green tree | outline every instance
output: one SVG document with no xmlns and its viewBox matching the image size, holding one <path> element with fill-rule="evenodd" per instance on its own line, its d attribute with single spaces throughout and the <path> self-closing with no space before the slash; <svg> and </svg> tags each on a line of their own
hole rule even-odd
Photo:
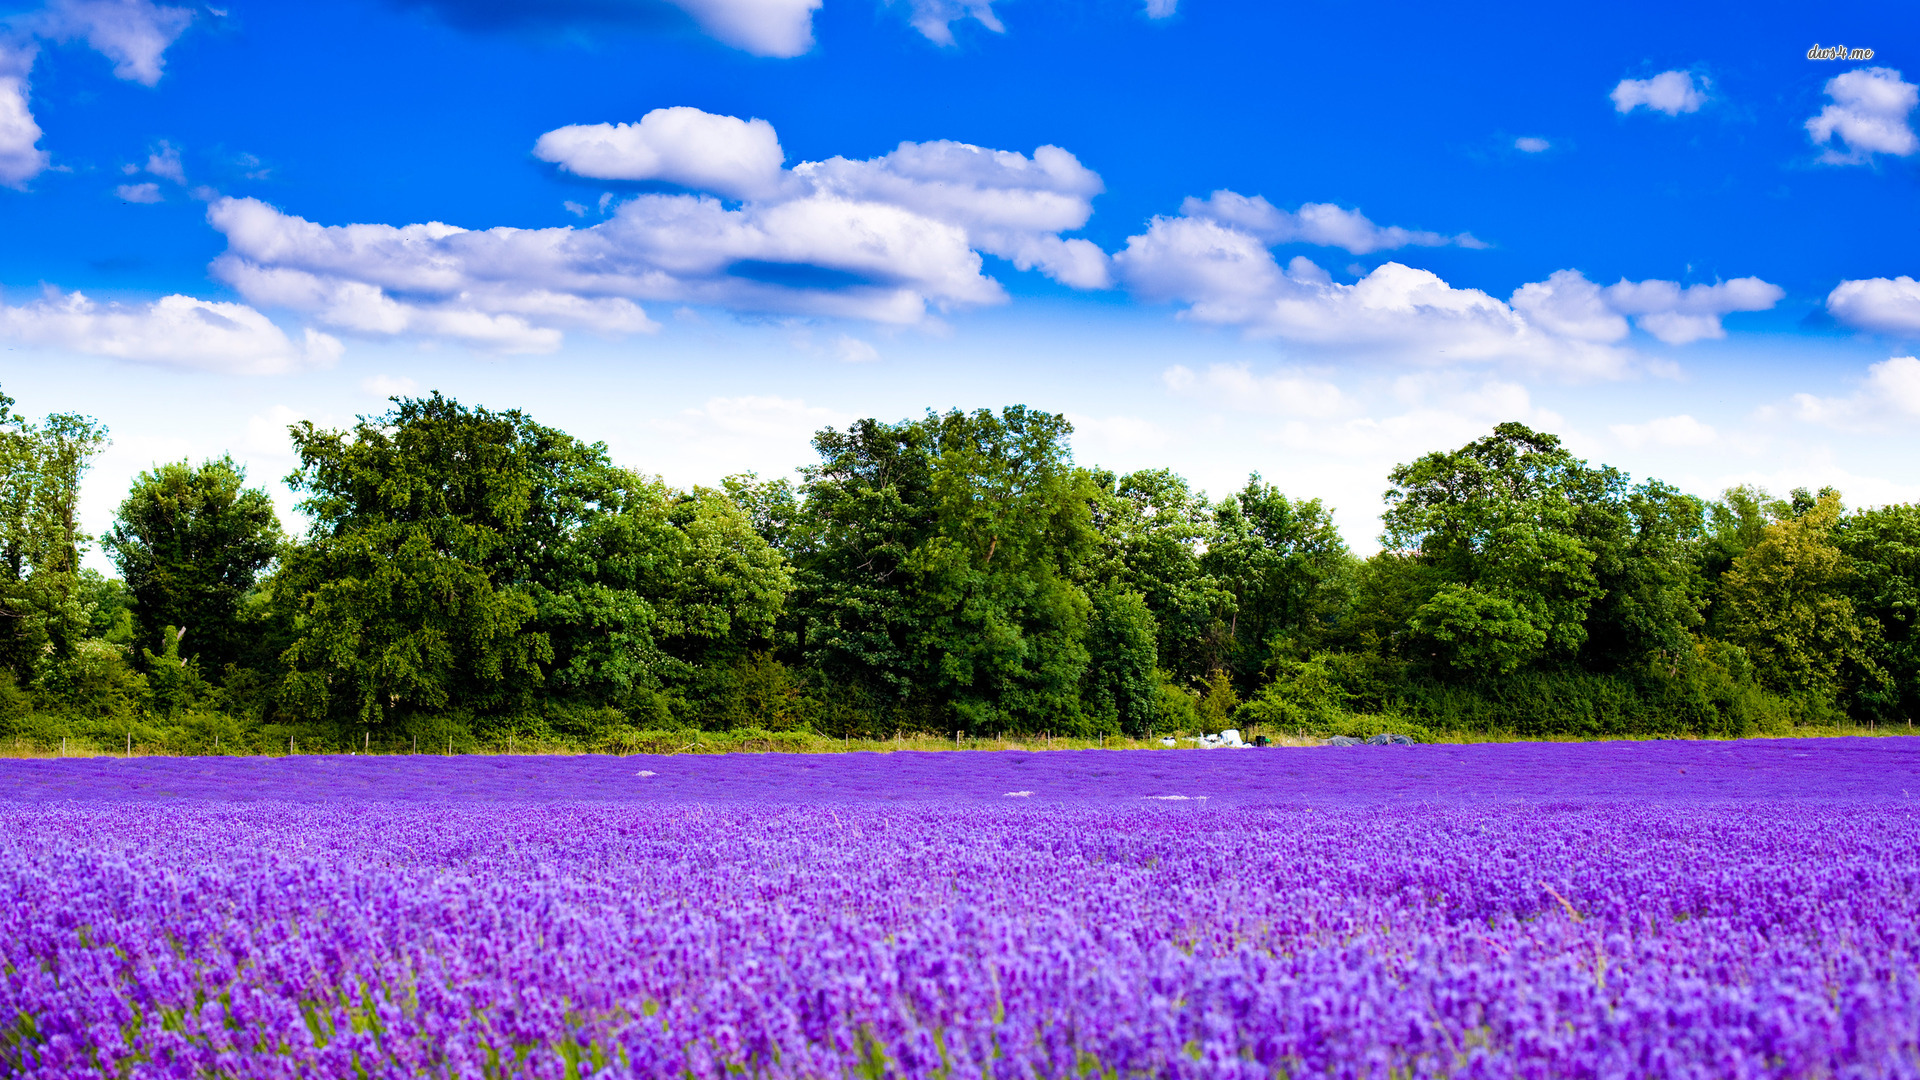
<svg viewBox="0 0 1920 1080">
<path fill-rule="evenodd" d="M 1354 561 L 1325 507 L 1317 500 L 1292 500 L 1255 474 L 1234 497 L 1222 501 L 1215 510 L 1214 530 L 1202 563 L 1215 581 L 1232 595 L 1230 671 L 1238 687 L 1251 689 L 1278 649 L 1291 655 L 1310 652 L 1350 606 Z"/>
<path fill-rule="evenodd" d="M 1072 427 L 1058 416 L 1014 405 L 998 413 L 956 411 L 891 425 L 868 420 L 815 436 L 822 461 L 806 470 L 797 543 L 796 642 L 809 663 L 925 726 L 974 730 L 1010 728 L 1069 730 L 1079 721 L 1089 600 L 1076 578 L 1096 539 L 1090 520 L 1093 480 L 1073 466 L 1065 439 Z"/>
<path fill-rule="evenodd" d="M 1835 528 L 1835 543 L 1848 556 L 1854 572 L 1848 590 L 1856 612 L 1879 626 L 1880 638 L 1873 648 L 1873 663 L 1889 676 L 1884 690 L 1867 686 L 1860 702 L 1862 710 L 1883 719 L 1910 719 L 1920 712 L 1920 505 L 1905 504 L 1858 512 L 1842 518 Z"/>
<path fill-rule="evenodd" d="M 1848 591 L 1855 576 L 1851 561 L 1836 542 L 1835 531 L 1842 511 L 1839 496 L 1829 491 L 1804 513 L 1768 524 L 1760 541 L 1737 557 L 1719 583 L 1726 639 L 1746 650 L 1762 683 L 1777 692 L 1839 700 L 1848 690 L 1885 685 L 1885 677 L 1870 657 L 1880 627 L 1856 610 Z"/>
<path fill-rule="evenodd" d="M 305 541 L 290 550 L 274 588 L 297 624 L 283 697 L 301 712 L 372 724 L 407 714 L 462 710 L 507 721 L 561 701 L 626 708 L 659 717 L 664 696 L 696 680 L 701 665 L 742 653 L 771 628 L 786 590 L 785 565 L 721 492 L 680 493 L 610 464 L 604 445 L 582 443 L 517 411 L 471 409 L 436 394 L 427 399 L 397 399 L 393 410 L 340 433 L 297 424 L 291 431 L 301 464 L 288 483 L 308 496 L 300 506 L 313 522 Z"/>
<path fill-rule="evenodd" d="M 1600 544 L 1596 568 L 1601 595 L 1591 609 L 1584 657 L 1590 669 L 1605 671 L 1631 669 L 1650 662 L 1672 674 L 1690 663 L 1705 617 L 1709 584 L 1700 567 L 1706 511 L 1701 501 L 1657 480 L 1634 487 L 1624 501 L 1629 530 L 1613 542 Z"/>
<path fill-rule="evenodd" d="M 1606 592 L 1595 564 L 1604 550 L 1621 543 L 1627 520 L 1621 504 L 1625 478 L 1611 468 L 1591 468 L 1560 446 L 1558 438 L 1511 422 L 1498 425 L 1493 434 L 1453 452 L 1436 452 L 1391 471 L 1383 542 L 1388 549 L 1414 555 L 1433 571 L 1431 595 L 1411 614 L 1409 648 L 1440 670 L 1481 678 L 1503 674 L 1546 659 L 1574 657 L 1586 641 L 1588 611 Z"/>
<path fill-rule="evenodd" d="M 72 662 L 90 624 L 79 562 L 89 538 L 78 527 L 79 487 L 93 459 L 107 443 L 107 429 L 94 420 L 73 414 L 54 414 L 35 426 L 13 411 L 14 400 L 0 393 L 0 660 L 23 686 L 37 681 L 47 668 Z"/>
<path fill-rule="evenodd" d="M 1121 733 L 1143 736 L 1153 733 L 1159 720 L 1160 674 L 1156 667 L 1156 622 L 1144 596 L 1110 583 L 1091 593 L 1086 646 L 1089 657 L 1082 692 L 1083 709 L 1091 732 L 1102 734 Z"/>
<path fill-rule="evenodd" d="M 1141 595 L 1157 627 L 1156 662 L 1182 680 L 1203 678 L 1227 661 L 1234 598 L 1202 566 L 1202 556 L 1214 534 L 1212 507 L 1182 478 L 1169 470 L 1155 469 L 1119 476 L 1096 469 L 1091 475 L 1096 491 L 1092 504 L 1092 524 L 1099 537 L 1096 552 L 1084 571 L 1090 580 Z"/>
<path fill-rule="evenodd" d="M 138 476 L 103 541 L 134 598 L 140 648 L 157 653 L 171 650 L 198 660 L 202 669 L 217 673 L 240 657 L 246 640 L 255 634 L 241 618 L 242 601 L 279 552 L 283 535 L 270 498 L 262 489 L 245 487 L 245 470 L 226 456 L 195 467 L 184 461 L 160 465 Z M 176 628 L 175 640 L 167 640 L 168 627 Z"/>
</svg>

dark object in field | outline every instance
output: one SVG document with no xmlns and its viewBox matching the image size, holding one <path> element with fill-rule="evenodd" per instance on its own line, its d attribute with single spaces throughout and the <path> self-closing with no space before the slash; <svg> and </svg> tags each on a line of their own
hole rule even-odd
<svg viewBox="0 0 1920 1080">
<path fill-rule="evenodd" d="M 1409 737 L 1403 735 L 1391 733 L 1380 733 L 1366 740 L 1366 744 L 1379 746 L 1394 745 L 1414 745 L 1414 741 Z"/>
<path fill-rule="evenodd" d="M 1255 736 L 1254 743 L 1255 746 L 1263 747 L 1271 745 L 1268 737 L 1263 735 Z"/>
<path fill-rule="evenodd" d="M 1363 741 L 1357 738 L 1344 736 L 1334 736 L 1328 740 L 1326 745 L 1340 747 L 1358 746 L 1363 745 Z"/>
</svg>

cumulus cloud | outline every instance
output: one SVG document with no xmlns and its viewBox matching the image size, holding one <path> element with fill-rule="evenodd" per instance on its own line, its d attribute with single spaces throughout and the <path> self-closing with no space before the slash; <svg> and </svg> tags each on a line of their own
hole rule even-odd
<svg viewBox="0 0 1920 1080">
<path fill-rule="evenodd" d="M 772 126 L 683 110 L 662 110 L 623 128 L 560 129 L 564 137 L 542 137 L 543 156 L 586 175 L 647 176 L 726 189 L 734 197 L 756 194 L 732 206 L 708 194 L 643 194 L 615 205 L 608 220 L 583 228 L 469 230 L 445 224 L 323 226 L 250 199 L 219 199 L 209 208 L 209 222 L 227 237 L 228 250 L 213 263 L 214 273 L 255 304 L 304 312 L 330 328 L 361 334 L 442 336 L 501 351 L 551 351 L 569 328 L 623 334 L 655 329 L 640 303 L 705 304 L 732 310 L 913 324 L 937 310 L 1002 302 L 1006 292 L 983 272 L 983 252 L 1081 288 L 1108 284 L 1107 256 L 1091 243 L 1058 235 L 1085 224 L 1101 180 L 1064 150 L 1043 145 L 1030 156 L 949 142 L 906 143 L 879 159 L 806 162 L 784 171 Z"/>
<path fill-rule="evenodd" d="M 1178 0 L 1146 0 L 1144 11 L 1148 18 L 1157 19 L 1170 17 L 1176 13 Z"/>
<path fill-rule="evenodd" d="M 1342 248 L 1356 255 L 1411 246 L 1459 246 L 1482 249 L 1486 245 L 1465 232 L 1451 237 L 1433 232 L 1408 230 L 1397 226 L 1380 228 L 1358 211 L 1327 203 L 1305 203 L 1293 214 L 1275 207 L 1261 196 L 1248 197 L 1228 190 L 1217 190 L 1206 200 L 1188 197 L 1180 208 L 1182 217 L 1210 220 L 1248 234 L 1270 245 L 1295 242 Z"/>
<path fill-rule="evenodd" d="M 813 44 L 812 15 L 821 5 L 821 0 L 668 0 L 690 15 L 708 34 L 725 43 L 755 55 L 784 58 L 798 56 L 810 50 Z"/>
<path fill-rule="evenodd" d="M 360 384 L 362 390 L 373 396 L 384 399 L 396 396 L 404 396 L 414 393 L 418 388 L 418 383 L 411 378 L 381 374 L 372 376 L 362 380 Z"/>
<path fill-rule="evenodd" d="M 1514 140 L 1514 147 L 1524 153 L 1535 154 L 1544 152 L 1551 148 L 1551 142 L 1547 139 L 1536 137 L 1520 137 Z"/>
<path fill-rule="evenodd" d="M 943 46 L 952 46 L 955 42 L 951 27 L 953 23 L 971 18 L 993 33 L 1004 33 L 1004 27 L 992 10 L 992 0 L 909 0 L 909 23 L 930 41 Z"/>
<path fill-rule="evenodd" d="M 161 140 L 154 151 L 150 153 L 144 167 L 147 173 L 183 185 L 187 182 L 179 150 L 165 140 Z"/>
<path fill-rule="evenodd" d="M 1532 324 L 1552 335 L 1571 340 L 1610 344 L 1627 337 L 1630 331 L 1626 318 L 1609 304 L 1603 289 L 1575 269 L 1552 272 L 1546 281 L 1525 284 L 1515 291 L 1510 300 L 1512 307 Z"/>
<path fill-rule="evenodd" d="M 57 41 L 80 39 L 113 62 L 115 76 L 149 86 L 157 84 L 164 66 L 164 52 L 193 20 L 190 9 L 155 5 L 148 0 L 54 0 L 42 9 L 0 20 L 0 184 L 20 188 L 48 167 L 50 155 L 36 146 L 42 133 L 28 106 L 29 75 L 38 50 L 30 43 L 33 37 Z M 8 41 L 7 29 L 17 37 Z"/>
<path fill-rule="evenodd" d="M 1670 281 L 1623 282 L 1602 288 L 1571 269 L 1520 287 L 1506 303 L 1480 290 L 1456 288 L 1431 272 L 1388 261 L 1351 285 L 1335 283 L 1327 272 L 1306 257 L 1295 257 L 1283 270 L 1268 247 L 1273 238 L 1289 235 L 1250 211 L 1236 218 L 1219 212 L 1216 197 L 1201 215 L 1158 217 L 1112 259 L 1124 283 L 1144 299 L 1186 303 L 1185 316 L 1205 322 L 1243 327 L 1251 334 L 1346 351 L 1453 361 L 1509 361 L 1592 375 L 1619 375 L 1632 366 L 1633 355 L 1618 344 L 1629 335 L 1629 316 L 1647 333 L 1671 345 L 1723 334 L 1722 314 L 1770 308 L 1784 293 L 1755 277 L 1684 288 Z M 1225 205 L 1246 210 L 1251 199 Z"/>
<path fill-rule="evenodd" d="M 1855 164 L 1867 162 L 1876 152 L 1905 157 L 1913 154 L 1920 143 L 1907 119 L 1920 101 L 1920 87 L 1904 81 L 1897 70 L 1877 67 L 1846 72 L 1828 81 L 1824 90 L 1833 101 L 1805 125 L 1813 141 L 1824 148 L 1820 161 L 1833 164 Z M 1831 144 L 1836 137 L 1845 147 L 1845 153 Z"/>
<path fill-rule="evenodd" d="M 1183 365 L 1175 365 L 1163 373 L 1163 382 L 1176 393 L 1205 395 L 1218 400 L 1235 410 L 1269 413 L 1293 417 L 1325 418 L 1349 411 L 1350 401 L 1340 388 L 1329 381 L 1297 373 L 1255 374 L 1248 365 L 1214 364 L 1203 373 L 1196 373 Z"/>
<path fill-rule="evenodd" d="M 545 133 L 536 141 L 534 156 L 584 177 L 620 180 L 660 180 L 737 199 L 761 198 L 775 194 L 784 182 L 783 153 L 772 125 L 758 118 L 746 121 L 682 106 L 652 110 L 638 123 L 571 125 Z"/>
<path fill-rule="evenodd" d="M 1687 414 L 1652 419 L 1640 424 L 1627 424 L 1611 425 L 1609 429 L 1623 445 L 1635 449 L 1647 446 L 1677 448 L 1709 445 L 1719 438 L 1715 429 Z"/>
<path fill-rule="evenodd" d="M 1636 283 L 1623 280 L 1605 289 L 1606 301 L 1615 311 L 1635 317 L 1636 325 L 1666 344 L 1686 344 L 1697 340 L 1725 338 L 1721 317 L 1728 313 L 1770 310 L 1785 294 L 1783 289 L 1755 277 L 1745 277 L 1708 285 L 1696 284 L 1682 288 L 1677 282 L 1649 280 Z"/>
<path fill-rule="evenodd" d="M 243 449 L 253 456 L 292 460 L 293 456 L 288 429 L 301 421 L 314 420 L 317 426 L 327 427 L 336 426 L 283 404 L 275 404 L 264 413 L 248 417 L 242 442 Z"/>
<path fill-rule="evenodd" d="M 850 424 L 853 416 L 796 399 L 765 394 L 710 398 L 699 407 L 682 410 L 670 416 L 638 422 L 624 444 L 615 446 L 618 457 L 642 464 L 654 459 L 671 465 L 671 482 L 714 484 L 727 475 L 751 471 L 775 477 L 787 471 L 785 465 L 800 466 L 815 458 L 810 441 L 818 430 Z"/>
<path fill-rule="evenodd" d="M 151 87 L 158 83 L 163 71 L 165 50 L 184 32 L 194 18 L 192 9 L 157 5 L 148 0 L 54 0 L 43 9 L 15 20 L 15 25 L 45 39 L 60 41 L 80 39 L 114 63 L 114 76 Z"/>
<path fill-rule="evenodd" d="M 145 304 L 98 303 L 79 292 L 49 291 L 39 299 L 17 307 L 0 303 L 0 339 L 24 345 L 187 369 L 267 373 L 331 364 L 342 351 L 339 341 L 310 329 L 298 344 L 259 311 L 242 304 L 206 301 L 176 294 Z"/>
<path fill-rule="evenodd" d="M 132 203 L 153 204 L 163 202 L 163 197 L 156 183 L 147 182 L 143 183 L 118 185 L 115 189 L 115 194 L 124 201 Z"/>
<path fill-rule="evenodd" d="M 1704 77 L 1697 86 L 1692 72 L 1669 70 L 1647 79 L 1622 79 L 1610 94 L 1617 112 L 1625 114 L 1642 107 L 1675 116 L 1698 111 L 1706 101 Z"/>
<path fill-rule="evenodd" d="M 1829 295 L 1826 302 L 1827 311 L 1839 322 L 1859 329 L 1892 334 L 1920 334 L 1920 282 L 1907 275 L 1891 279 L 1881 278 L 1842 281 Z"/>
<path fill-rule="evenodd" d="M 847 334 L 841 334 L 836 339 L 833 346 L 834 355 L 843 363 L 867 363 L 878 362 L 881 358 L 879 351 L 870 343 Z"/>
<path fill-rule="evenodd" d="M 903 143 L 891 153 L 875 159 L 851 160 L 840 157 L 797 165 L 792 175 L 816 197 L 832 197 L 857 203 L 899 207 L 918 216 L 964 230 L 970 247 L 1009 260 L 1020 270 L 1036 269 L 1074 288 L 1106 288 L 1110 283 L 1107 255 L 1088 240 L 1061 238 L 1060 233 L 1080 229 L 1092 215 L 1092 198 L 1105 190 L 1101 178 L 1065 150 L 1047 144 L 1036 149 L 1031 156 L 944 140 L 925 143 Z"/>
<path fill-rule="evenodd" d="M 1877 421 L 1909 422 L 1920 417 L 1920 358 L 1905 356 L 1892 358 L 1870 366 L 1863 387 L 1851 397 L 1839 398 L 1821 397 L 1803 393 L 1794 396 L 1795 413 L 1803 420 L 1840 426 Z"/>
<path fill-rule="evenodd" d="M 1103 460 L 1116 454 L 1124 456 L 1144 450 L 1156 450 L 1168 445 L 1168 433 L 1161 425 L 1143 418 L 1121 415 L 1101 417 L 1069 412 L 1066 417 L 1073 427 L 1072 445 L 1081 461 Z"/>
<path fill-rule="evenodd" d="M 31 113 L 28 103 L 28 76 L 37 51 L 30 46 L 12 46 L 0 38 L 0 184 L 19 188 L 49 165 L 49 154 L 36 145 L 43 133 Z"/>
</svg>

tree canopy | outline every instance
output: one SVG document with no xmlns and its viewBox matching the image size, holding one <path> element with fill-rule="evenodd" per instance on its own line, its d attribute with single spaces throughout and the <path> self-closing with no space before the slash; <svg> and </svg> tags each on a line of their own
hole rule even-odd
<svg viewBox="0 0 1920 1080">
<path fill-rule="evenodd" d="M 1075 462 L 1065 417 L 1024 406 L 857 422 L 814 435 L 815 460 L 790 478 L 728 477 L 720 487 L 680 487 L 614 463 L 607 450 L 510 410 L 496 412 L 431 393 L 333 431 L 303 422 L 290 430 L 303 532 L 283 536 L 270 498 L 229 458 L 161 463 L 137 477 L 102 543 L 122 577 L 82 569 L 77 488 L 106 431 L 71 413 L 27 422 L 0 396 L 0 725 L 169 722 L 217 739 L 256 729 L 347 732 L 363 743 L 413 734 L 548 732 L 574 737 L 639 729 L 801 725 L 832 733 L 1149 733 L 1237 724 L 1328 731 L 1358 712 L 1403 726 L 1564 734 L 1737 733 L 1797 722 L 1906 722 L 1920 702 L 1920 518 L 1912 505 L 1847 511 L 1838 493 L 1733 488 L 1712 501 L 1577 458 L 1553 435 L 1514 422 L 1391 471 L 1379 551 L 1362 559 L 1346 547 L 1329 508 L 1257 473 L 1215 500 L 1165 468 L 1119 474 Z"/>
</svg>

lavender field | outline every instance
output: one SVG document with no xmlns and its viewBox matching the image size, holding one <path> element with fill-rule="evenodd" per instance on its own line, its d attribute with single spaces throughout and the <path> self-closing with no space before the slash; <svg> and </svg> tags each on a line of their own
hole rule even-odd
<svg viewBox="0 0 1920 1080">
<path fill-rule="evenodd" d="M 1840 1077 L 1920 1077 L 1920 739 L 1455 746 L 1306 750 L 581 758 L 108 759 L 0 762 L 0 1075 L 24 1077 Z"/>
</svg>

